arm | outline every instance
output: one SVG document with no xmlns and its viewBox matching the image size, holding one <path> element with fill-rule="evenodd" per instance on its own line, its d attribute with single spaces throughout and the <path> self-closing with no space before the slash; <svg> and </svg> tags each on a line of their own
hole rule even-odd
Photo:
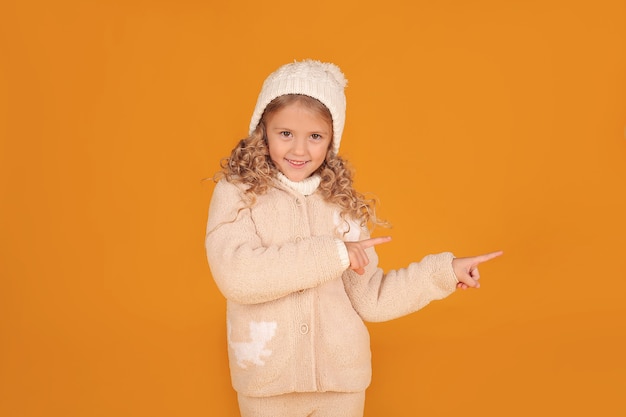
<svg viewBox="0 0 626 417">
<path fill-rule="evenodd" d="M 340 276 L 346 266 L 341 261 L 336 239 L 331 236 L 315 236 L 296 241 L 272 245 L 264 245 L 261 238 L 257 233 L 255 224 L 241 197 L 242 189 L 222 179 L 216 186 L 211 201 L 205 241 L 207 256 L 213 277 L 219 289 L 227 299 L 243 304 L 253 304 L 271 301 L 282 297 L 301 289 L 311 288 Z"/>
<path fill-rule="evenodd" d="M 355 309 L 364 320 L 373 322 L 389 320 L 400 317 L 421 309 L 432 301 L 444 298 L 454 291 L 458 282 L 452 267 L 452 261 L 454 257 L 451 253 L 445 253 L 425 256 L 420 262 L 411 263 L 408 267 L 391 271 L 384 273 L 382 269 L 378 268 L 378 258 L 373 247 L 365 249 L 369 262 L 363 269 L 362 275 L 351 269 L 346 271 L 343 276 L 344 285 Z"/>
<path fill-rule="evenodd" d="M 364 320 L 373 321 L 389 320 L 415 311 L 425 306 L 432 301 L 446 297 L 456 289 L 480 288 L 478 265 L 502 255 L 502 251 L 466 258 L 456 258 L 450 253 L 426 256 L 420 263 L 411 263 L 407 268 L 391 271 L 385 275 L 377 265 L 378 259 L 373 247 L 378 244 L 390 241 L 388 236 L 345 243 L 349 253 L 350 268 L 344 275 L 344 284 L 355 308 Z"/>
</svg>

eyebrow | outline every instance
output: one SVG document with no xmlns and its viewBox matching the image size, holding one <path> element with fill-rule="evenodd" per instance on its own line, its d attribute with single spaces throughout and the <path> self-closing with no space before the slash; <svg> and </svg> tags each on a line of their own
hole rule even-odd
<svg viewBox="0 0 626 417">
<path fill-rule="evenodd" d="M 315 134 L 313 133 L 320 134 L 326 134 L 326 135 L 330 134 L 330 131 L 328 129 L 325 129 L 321 130 L 314 130 L 307 133 L 310 134 Z M 274 127 L 270 130 L 277 131 L 294 131 L 295 129 L 287 127 Z"/>
</svg>

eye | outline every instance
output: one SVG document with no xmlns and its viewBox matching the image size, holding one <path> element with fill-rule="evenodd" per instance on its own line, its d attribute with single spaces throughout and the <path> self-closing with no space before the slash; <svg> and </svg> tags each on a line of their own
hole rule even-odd
<svg viewBox="0 0 626 417">
<path fill-rule="evenodd" d="M 319 134 L 315 133 L 311 135 L 311 137 L 312 139 L 318 141 L 316 140 L 321 140 L 322 138 L 323 137 Z"/>
<path fill-rule="evenodd" d="M 289 131 L 283 131 L 279 132 L 279 134 L 281 137 L 288 138 L 291 136 L 291 132 Z"/>
</svg>

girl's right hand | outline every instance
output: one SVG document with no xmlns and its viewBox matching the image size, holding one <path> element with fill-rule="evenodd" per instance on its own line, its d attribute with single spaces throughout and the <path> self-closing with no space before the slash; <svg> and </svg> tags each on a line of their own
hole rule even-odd
<svg viewBox="0 0 626 417">
<path fill-rule="evenodd" d="M 344 242 L 347 249 L 350 261 L 349 269 L 354 270 L 358 275 L 363 275 L 365 271 L 363 268 L 369 264 L 369 259 L 365 251 L 368 248 L 373 246 L 391 241 L 391 236 L 386 236 L 384 237 L 377 237 L 354 242 Z"/>
<path fill-rule="evenodd" d="M 480 276 L 478 269 L 478 265 L 502 255 L 504 251 L 498 251 L 490 253 L 472 257 L 458 258 L 454 258 L 452 262 L 452 266 L 455 274 L 459 282 L 457 284 L 457 288 L 464 290 L 470 288 L 479 288 L 480 286 L 479 280 Z"/>
</svg>

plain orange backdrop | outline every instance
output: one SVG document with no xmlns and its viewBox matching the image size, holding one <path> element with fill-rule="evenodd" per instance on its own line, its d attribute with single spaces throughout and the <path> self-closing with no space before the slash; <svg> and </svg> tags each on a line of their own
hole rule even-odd
<svg viewBox="0 0 626 417">
<path fill-rule="evenodd" d="M 398 268 L 429 253 L 451 250 L 459 257 L 503 248 L 506 255 L 482 267 L 482 289 L 457 293 L 408 317 L 371 326 L 374 378 L 367 397 L 366 416 L 427 416 L 625 415 L 626 367 L 626 267 L 626 5 L 625 1 L 421 0 L 292 2 L 288 1 L 3 0 L 0 11 L 0 415 L 8 417 L 61 416 L 236 416 L 236 397 L 230 386 L 226 355 L 225 302 L 211 279 L 203 248 L 204 226 L 213 183 L 206 180 L 244 134 L 263 79 L 278 66 L 295 59 L 314 58 L 339 64 L 349 80 L 347 122 L 341 152 L 355 166 L 357 187 L 380 198 L 379 214 L 393 223 L 392 243 L 378 247 L 383 268 Z"/>
</svg>

